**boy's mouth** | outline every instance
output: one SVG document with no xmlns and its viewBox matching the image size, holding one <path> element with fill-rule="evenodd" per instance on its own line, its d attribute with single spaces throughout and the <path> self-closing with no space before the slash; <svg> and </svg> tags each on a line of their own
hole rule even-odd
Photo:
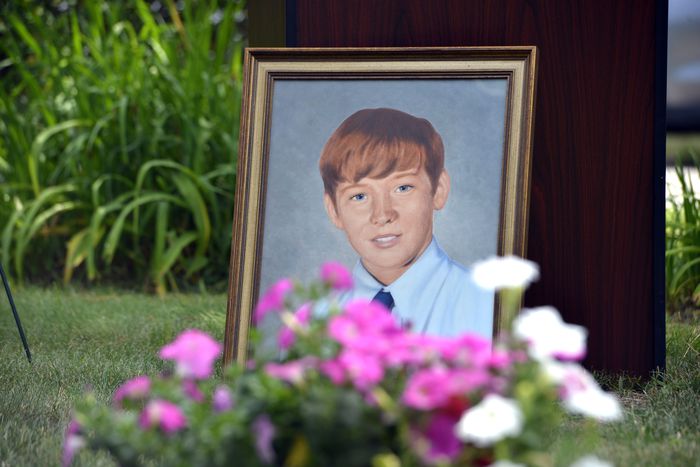
<svg viewBox="0 0 700 467">
<path fill-rule="evenodd" d="M 399 240 L 400 234 L 388 234 L 384 235 L 381 235 L 373 238 L 372 241 L 375 245 L 381 248 L 387 248 L 395 245 Z"/>
</svg>

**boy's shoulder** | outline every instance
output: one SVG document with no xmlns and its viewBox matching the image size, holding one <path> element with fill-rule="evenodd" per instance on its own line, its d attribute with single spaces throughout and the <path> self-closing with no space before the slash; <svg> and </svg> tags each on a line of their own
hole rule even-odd
<svg viewBox="0 0 700 467">
<path fill-rule="evenodd" d="M 447 258 L 447 268 L 448 272 L 445 281 L 447 286 L 455 291 L 466 292 L 480 291 L 481 290 L 473 279 L 472 268 L 464 265 L 448 257 Z"/>
</svg>

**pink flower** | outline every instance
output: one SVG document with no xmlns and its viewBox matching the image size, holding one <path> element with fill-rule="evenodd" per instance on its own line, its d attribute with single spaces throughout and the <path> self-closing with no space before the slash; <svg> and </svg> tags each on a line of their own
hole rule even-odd
<svg viewBox="0 0 700 467">
<path fill-rule="evenodd" d="M 215 390 L 212 397 L 212 401 L 213 407 L 215 412 L 222 412 L 227 411 L 233 408 L 233 397 L 230 390 L 225 385 L 218 385 Z"/>
<path fill-rule="evenodd" d="M 461 365 L 466 365 L 480 367 L 485 365 L 489 362 L 491 355 L 491 341 L 480 336 L 472 334 L 465 334 L 455 338 L 443 338 L 438 343 L 438 347 L 443 358 L 448 361 Z"/>
<path fill-rule="evenodd" d="M 353 350 L 378 354 L 382 354 L 391 349 L 393 340 L 402 336 L 405 332 L 398 324 L 393 316 L 389 313 L 383 305 L 363 300 L 356 300 L 348 303 L 345 307 L 342 314 L 331 318 L 328 325 L 328 335 L 336 341 Z"/>
<path fill-rule="evenodd" d="M 283 278 L 270 287 L 259 301 L 255 309 L 253 318 L 254 324 L 258 324 L 270 311 L 278 311 L 283 307 L 286 296 L 293 288 L 293 281 L 287 278 Z"/>
<path fill-rule="evenodd" d="M 201 331 L 192 329 L 183 332 L 171 343 L 162 348 L 160 352 L 160 357 L 166 360 L 174 360 L 176 364 L 176 370 L 179 375 L 186 378 L 206 379 L 213 374 L 213 363 L 220 356 L 222 349 L 222 345 L 205 333 Z"/>
<path fill-rule="evenodd" d="M 255 442 L 256 450 L 260 458 L 267 464 L 272 464 L 275 458 L 272 443 L 277 431 L 267 415 L 260 415 L 254 422 L 252 428 L 255 438 Z"/>
<path fill-rule="evenodd" d="M 175 403 L 160 399 L 154 399 L 148 403 L 142 412 L 139 419 L 139 424 L 142 429 L 148 429 L 154 426 L 158 426 L 167 434 L 173 433 L 180 430 L 186 426 L 187 420 L 179 407 Z"/>
<path fill-rule="evenodd" d="M 389 336 L 386 342 L 389 348 L 382 356 L 385 366 L 394 367 L 405 365 L 416 365 L 426 361 L 424 353 L 420 343 L 422 338 L 428 336 L 414 334 L 402 331 Z"/>
<path fill-rule="evenodd" d="M 197 386 L 196 382 L 190 379 L 187 379 L 182 382 L 182 386 L 184 394 L 189 398 L 197 402 L 202 402 L 204 399 L 204 395 Z"/>
<path fill-rule="evenodd" d="M 143 399 L 149 394 L 151 386 L 151 380 L 146 376 L 138 376 L 131 379 L 122 384 L 115 392 L 113 399 L 114 406 L 121 407 L 121 401 L 125 398 L 134 400 Z"/>
<path fill-rule="evenodd" d="M 505 369 L 510 365 L 512 360 L 511 355 L 507 351 L 499 349 L 494 349 L 492 352 L 488 362 L 488 364 L 491 368 L 500 369 Z"/>
<path fill-rule="evenodd" d="M 425 440 L 427 445 L 424 453 L 421 453 L 425 462 L 430 465 L 450 463 L 458 457 L 462 449 L 462 445 L 455 435 L 454 430 L 458 420 L 445 414 L 438 413 L 433 415 L 424 431 L 419 436 Z"/>
<path fill-rule="evenodd" d="M 486 387 L 491 381 L 491 377 L 487 371 L 478 368 L 476 369 L 457 369 L 450 371 L 450 382 L 449 387 L 450 395 L 455 395 L 462 396 L 466 394 Z"/>
<path fill-rule="evenodd" d="M 269 376 L 289 382 L 293 384 L 298 384 L 302 382 L 304 378 L 304 374 L 307 369 L 313 367 L 315 362 L 315 359 L 311 357 L 306 357 L 302 359 L 279 364 L 271 362 L 267 363 L 264 368 L 265 371 Z"/>
<path fill-rule="evenodd" d="M 411 376 L 408 381 L 402 397 L 402 400 L 406 406 L 421 410 L 431 410 L 440 407 L 446 403 L 450 396 L 450 391 L 451 375 L 445 368 L 429 368 L 418 371 Z"/>
<path fill-rule="evenodd" d="M 441 357 L 441 350 L 442 342 L 445 338 L 437 336 L 424 335 L 420 334 L 407 333 L 405 339 L 409 342 L 414 354 L 413 359 L 413 363 L 421 363 L 428 364 L 432 362 L 440 361 Z"/>
<path fill-rule="evenodd" d="M 291 348 L 295 341 L 295 336 L 294 332 L 291 328 L 287 327 L 283 327 L 280 331 L 278 335 L 278 345 L 281 350 L 287 350 Z"/>
<path fill-rule="evenodd" d="M 346 378 L 345 370 L 342 364 L 337 360 L 328 360 L 320 363 L 319 370 L 329 378 L 333 384 L 338 385 L 343 384 Z"/>
<path fill-rule="evenodd" d="M 328 335 L 342 344 L 348 345 L 352 343 L 360 336 L 361 330 L 359 325 L 355 321 L 344 315 L 332 317 L 328 325 Z"/>
<path fill-rule="evenodd" d="M 360 390 L 367 390 L 381 381 L 384 375 L 384 369 L 379 360 L 375 356 L 362 352 L 358 352 L 347 349 L 342 351 L 338 359 L 339 362 L 345 370 L 350 379 L 356 388 Z"/>
<path fill-rule="evenodd" d="M 309 303 L 304 304 L 294 313 L 293 318 L 297 326 L 301 328 L 307 328 L 311 317 L 311 304 Z M 295 332 L 292 328 L 285 326 L 280 331 L 278 335 L 278 344 L 281 350 L 288 350 L 295 342 Z"/>
<path fill-rule="evenodd" d="M 373 302 L 361 299 L 348 302 L 345 306 L 343 311 L 343 315 L 348 317 L 358 324 L 359 327 L 364 330 L 371 330 L 379 332 L 400 329 L 400 327 L 391 313 L 387 310 L 385 306 L 377 302 Z"/>
<path fill-rule="evenodd" d="M 85 440 L 80 434 L 80 426 L 75 419 L 72 419 L 65 432 L 62 459 L 62 466 L 67 467 L 71 465 L 76 454 L 81 448 L 85 446 Z"/>
<path fill-rule="evenodd" d="M 320 272 L 321 280 L 329 285 L 336 290 L 346 290 L 353 287 L 353 281 L 350 273 L 341 263 L 335 262 L 327 262 L 322 265 Z"/>
</svg>

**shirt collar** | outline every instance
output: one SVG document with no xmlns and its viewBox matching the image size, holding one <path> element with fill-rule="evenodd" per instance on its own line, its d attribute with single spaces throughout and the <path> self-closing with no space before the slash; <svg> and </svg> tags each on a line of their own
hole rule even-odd
<svg viewBox="0 0 700 467">
<path fill-rule="evenodd" d="M 355 293 L 357 298 L 372 299 L 376 293 L 383 289 L 391 293 L 399 314 L 406 318 L 414 310 L 424 288 L 430 281 L 438 279 L 440 267 L 447 263 L 447 256 L 433 237 L 427 248 L 415 262 L 398 278 L 391 284 L 384 286 L 367 271 L 359 259 L 353 270 L 355 281 Z"/>
</svg>

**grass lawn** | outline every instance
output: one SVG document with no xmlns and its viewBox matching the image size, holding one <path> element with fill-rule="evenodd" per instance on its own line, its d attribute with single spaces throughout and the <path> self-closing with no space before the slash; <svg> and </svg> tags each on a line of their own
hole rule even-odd
<svg viewBox="0 0 700 467">
<path fill-rule="evenodd" d="M 0 466 L 47 466 L 60 465 L 62 438 L 74 402 L 79 399 L 86 387 L 91 387 L 99 399 L 108 400 L 116 387 L 125 380 L 139 374 L 155 374 L 163 368 L 156 352 L 185 328 L 194 327 L 205 330 L 222 342 L 225 321 L 226 295 L 169 295 L 164 298 L 115 290 L 83 291 L 68 291 L 57 289 L 25 288 L 14 292 L 14 296 L 33 356 L 32 365 L 26 360 L 11 312 L 3 293 L 0 297 Z M 104 457 L 83 453 L 78 458 L 77 465 L 115 465 Z"/>
<path fill-rule="evenodd" d="M 70 408 L 87 387 L 91 387 L 98 398 L 107 401 L 120 382 L 138 374 L 155 374 L 164 367 L 156 355 L 158 349 L 186 328 L 197 326 L 223 341 L 226 299 L 225 295 L 170 295 L 164 298 L 107 289 L 90 291 L 27 288 L 15 291 L 15 298 L 35 360 L 30 364 L 26 361 L 10 310 L 3 295 L 0 299 L 0 466 L 38 466 L 59 465 L 63 432 L 70 415 Z M 664 378 L 656 378 L 632 392 L 626 380 L 620 379 L 618 392 L 625 402 L 627 416 L 624 422 L 603 427 L 598 436 L 597 454 L 619 466 L 645 465 L 654 466 L 700 465 L 700 322 L 684 323 L 669 320 L 667 324 L 668 370 Z M 591 441 L 574 438 L 582 431 L 576 423 L 563 427 L 554 448 L 560 460 L 567 460 L 569 448 Z M 83 453 L 77 457 L 77 465 L 114 465 L 106 456 Z"/>
</svg>

